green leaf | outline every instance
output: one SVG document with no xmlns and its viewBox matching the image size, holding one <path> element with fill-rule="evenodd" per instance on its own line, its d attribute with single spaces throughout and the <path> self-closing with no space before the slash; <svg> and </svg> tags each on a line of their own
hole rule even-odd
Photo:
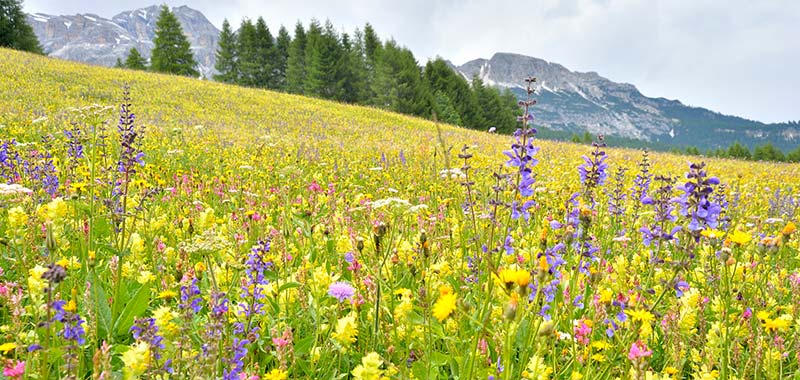
<svg viewBox="0 0 800 380">
<path fill-rule="evenodd" d="M 294 348 L 296 355 L 301 356 L 310 353 L 314 340 L 315 336 L 311 333 L 310 335 L 301 339 L 297 341 L 297 343 Z"/>
<path fill-rule="evenodd" d="M 134 322 L 134 318 L 143 314 L 147 309 L 149 305 L 151 293 L 149 283 L 141 286 L 130 301 L 125 306 L 122 312 L 115 323 L 115 331 L 118 336 L 128 334 L 130 329 Z"/>
<path fill-rule="evenodd" d="M 93 272 L 89 274 L 89 281 L 91 284 L 91 291 L 96 315 L 97 313 L 97 336 L 109 340 L 112 327 L 112 315 L 107 294 L 104 289 L 104 285 Z"/>
<path fill-rule="evenodd" d="M 285 290 L 301 287 L 303 285 L 302 284 L 295 282 L 290 282 L 284 284 L 279 287 L 278 292 L 279 293 Z"/>
</svg>

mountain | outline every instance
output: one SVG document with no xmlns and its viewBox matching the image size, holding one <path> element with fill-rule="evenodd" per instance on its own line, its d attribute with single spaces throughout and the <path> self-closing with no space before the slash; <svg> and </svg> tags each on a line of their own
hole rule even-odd
<svg viewBox="0 0 800 380">
<path fill-rule="evenodd" d="M 448 63 L 469 80 L 476 74 L 487 84 L 511 90 L 521 98 L 525 96 L 522 79 L 531 75 L 537 76 L 537 96 L 539 103 L 535 109 L 538 124 L 565 135 L 587 132 L 644 141 L 662 147 L 696 146 L 702 150 L 724 147 L 738 141 L 750 147 L 769 142 L 785 151 L 794 149 L 800 141 L 800 125 L 793 123 L 767 124 L 734 116 L 725 115 L 702 108 L 687 106 L 676 100 L 648 97 L 640 93 L 634 85 L 614 82 L 594 72 L 574 72 L 559 64 L 528 56 L 508 53 L 497 53 L 489 59 L 477 59 L 458 66 Z M 38 14 L 29 15 L 28 19 L 46 52 L 51 56 L 108 66 L 113 66 L 117 58 L 125 59 L 131 47 L 135 47 L 146 57 L 150 56 L 159 6 L 149 7 L 123 12 L 109 19 L 92 14 L 57 16 Z M 179 20 L 191 44 L 202 75 L 208 79 L 213 74 L 219 30 L 200 12 L 185 6 L 171 8 Z"/>
<path fill-rule="evenodd" d="M 109 19 L 93 14 L 86 14 L 55 16 L 40 13 L 28 15 L 28 20 L 46 53 L 55 57 L 113 67 L 118 57 L 124 60 L 131 48 L 135 47 L 148 59 L 153 46 L 157 19 L 160 12 L 160 6 L 154 6 L 123 12 Z M 198 63 L 198 69 L 204 77 L 210 77 L 213 71 L 219 31 L 202 13 L 186 6 L 172 8 L 191 44 L 194 55 Z"/>
<path fill-rule="evenodd" d="M 687 106 L 678 101 L 644 96 L 633 84 L 614 82 L 594 72 L 574 72 L 559 64 L 528 56 L 508 53 L 497 53 L 490 59 L 476 59 L 454 68 L 470 81 L 477 74 L 486 84 L 511 90 L 521 98 L 525 96 L 522 79 L 531 75 L 537 76 L 536 97 L 539 101 L 534 110 L 538 124 L 556 130 L 581 133 L 585 131 L 646 141 L 673 146 L 696 146 L 702 150 L 727 146 L 736 141 L 752 146 L 769 142 L 785 150 L 792 149 L 800 142 L 800 125 L 793 123 L 767 124 L 738 117 L 725 115 L 702 108 Z"/>
</svg>

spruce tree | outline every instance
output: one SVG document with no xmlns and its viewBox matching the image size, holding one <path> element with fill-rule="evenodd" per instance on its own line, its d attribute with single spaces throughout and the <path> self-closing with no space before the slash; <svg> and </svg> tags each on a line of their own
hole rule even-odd
<svg viewBox="0 0 800 380">
<path fill-rule="evenodd" d="M 117 58 L 114 67 L 117 68 L 123 68 L 125 67 L 123 62 L 122 61 L 118 56 Z"/>
<path fill-rule="evenodd" d="M 352 92 L 352 102 L 364 104 L 370 99 L 369 82 L 369 73 L 367 67 L 363 34 L 360 30 L 356 29 L 353 40 L 349 48 L 346 52 L 352 83 L 349 85 Z"/>
<path fill-rule="evenodd" d="M 273 76 L 275 88 L 281 90 L 286 90 L 287 85 L 286 80 L 287 63 L 291 44 L 291 38 L 287 30 L 284 26 L 281 26 L 276 39 L 274 64 L 273 65 Z"/>
<path fill-rule="evenodd" d="M 139 52 L 135 47 L 132 47 L 129 52 L 129 54 L 124 64 L 126 68 L 137 70 L 147 70 L 147 61 Z"/>
<path fill-rule="evenodd" d="M 340 49 L 338 42 L 338 38 L 330 22 L 327 22 L 324 31 L 316 20 L 313 20 L 310 25 L 307 37 L 305 60 L 305 66 L 306 74 L 304 82 L 304 95 L 319 97 L 326 99 L 330 99 L 334 98 L 336 85 L 337 69 L 337 64 L 339 59 Z"/>
<path fill-rule="evenodd" d="M 241 85 L 254 87 L 258 86 L 260 66 L 259 66 L 257 34 L 255 25 L 249 19 L 244 19 L 241 24 L 237 34 L 238 57 L 239 83 Z"/>
<path fill-rule="evenodd" d="M 225 83 L 237 83 L 239 76 L 237 64 L 237 51 L 236 36 L 233 32 L 227 18 L 223 22 L 222 29 L 219 37 L 218 48 L 215 54 L 216 58 L 215 69 L 219 72 L 213 76 L 215 80 Z"/>
<path fill-rule="evenodd" d="M 368 23 L 364 26 L 364 39 L 365 51 L 366 59 L 369 64 L 374 65 L 377 57 L 382 47 L 382 44 L 373 27 Z"/>
<path fill-rule="evenodd" d="M 21 0 L 0 0 L 0 47 L 4 47 L 19 50 L 42 54 L 43 52 L 38 40 L 31 27 L 27 22 L 23 9 Z"/>
<path fill-rule="evenodd" d="M 294 37 L 290 45 L 287 61 L 286 78 L 286 88 L 289 93 L 302 94 L 305 80 L 305 51 L 307 40 L 306 32 L 302 24 L 299 22 L 295 25 Z"/>
<path fill-rule="evenodd" d="M 264 19 L 259 16 L 255 26 L 255 60 L 257 69 L 255 73 L 255 87 L 275 89 L 277 87 L 273 69 L 275 62 L 276 52 L 274 39 Z"/>
<path fill-rule="evenodd" d="M 187 38 L 183 33 L 181 26 L 178 20 L 165 4 L 163 5 L 156 26 L 154 45 L 151 56 L 151 67 L 153 71 L 179 75 L 196 77 L 200 74 L 195 68 L 197 64 L 194 58 L 191 50 L 191 46 Z"/>
</svg>

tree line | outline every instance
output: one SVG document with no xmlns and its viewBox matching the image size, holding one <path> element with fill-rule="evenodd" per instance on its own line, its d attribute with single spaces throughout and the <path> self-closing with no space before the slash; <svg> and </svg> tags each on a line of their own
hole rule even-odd
<svg viewBox="0 0 800 380">
<path fill-rule="evenodd" d="M 440 58 L 430 61 L 422 68 L 411 51 L 392 39 L 382 41 L 369 23 L 352 34 L 336 31 L 330 21 L 323 23 L 313 20 L 306 26 L 298 21 L 292 35 L 282 25 L 274 37 L 263 18 L 259 17 L 254 24 L 250 19 L 244 19 L 236 32 L 226 19 L 223 23 L 217 54 L 215 80 L 232 84 L 274 90 L 349 103 L 372 106 L 396 112 L 429 118 L 470 128 L 510 133 L 514 130 L 518 109 L 515 95 L 485 85 L 477 76 L 468 81 Z"/>
</svg>

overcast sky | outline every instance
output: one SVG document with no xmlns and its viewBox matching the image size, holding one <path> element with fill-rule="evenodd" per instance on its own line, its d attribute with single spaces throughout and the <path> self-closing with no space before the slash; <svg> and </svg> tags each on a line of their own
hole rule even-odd
<svg viewBox="0 0 800 380">
<path fill-rule="evenodd" d="M 574 71 L 594 71 L 614 81 L 633 83 L 646 96 L 678 99 L 687 104 L 767 122 L 800 120 L 800 0 L 517 0 L 474 1 L 436 0 L 270 0 L 166 0 L 168 6 L 187 5 L 203 12 L 219 29 L 225 17 L 236 27 L 242 18 L 264 16 L 274 34 L 282 23 L 291 31 L 296 20 L 329 19 L 338 28 L 349 32 L 369 21 L 383 38 L 392 37 L 412 50 L 421 64 L 437 55 L 459 64 L 477 58 L 489 58 L 497 51 L 520 53 L 559 63 Z M 151 5 L 160 0 L 24 0 L 25 11 L 53 14 L 93 13 L 108 17 L 125 10 Z"/>
</svg>

